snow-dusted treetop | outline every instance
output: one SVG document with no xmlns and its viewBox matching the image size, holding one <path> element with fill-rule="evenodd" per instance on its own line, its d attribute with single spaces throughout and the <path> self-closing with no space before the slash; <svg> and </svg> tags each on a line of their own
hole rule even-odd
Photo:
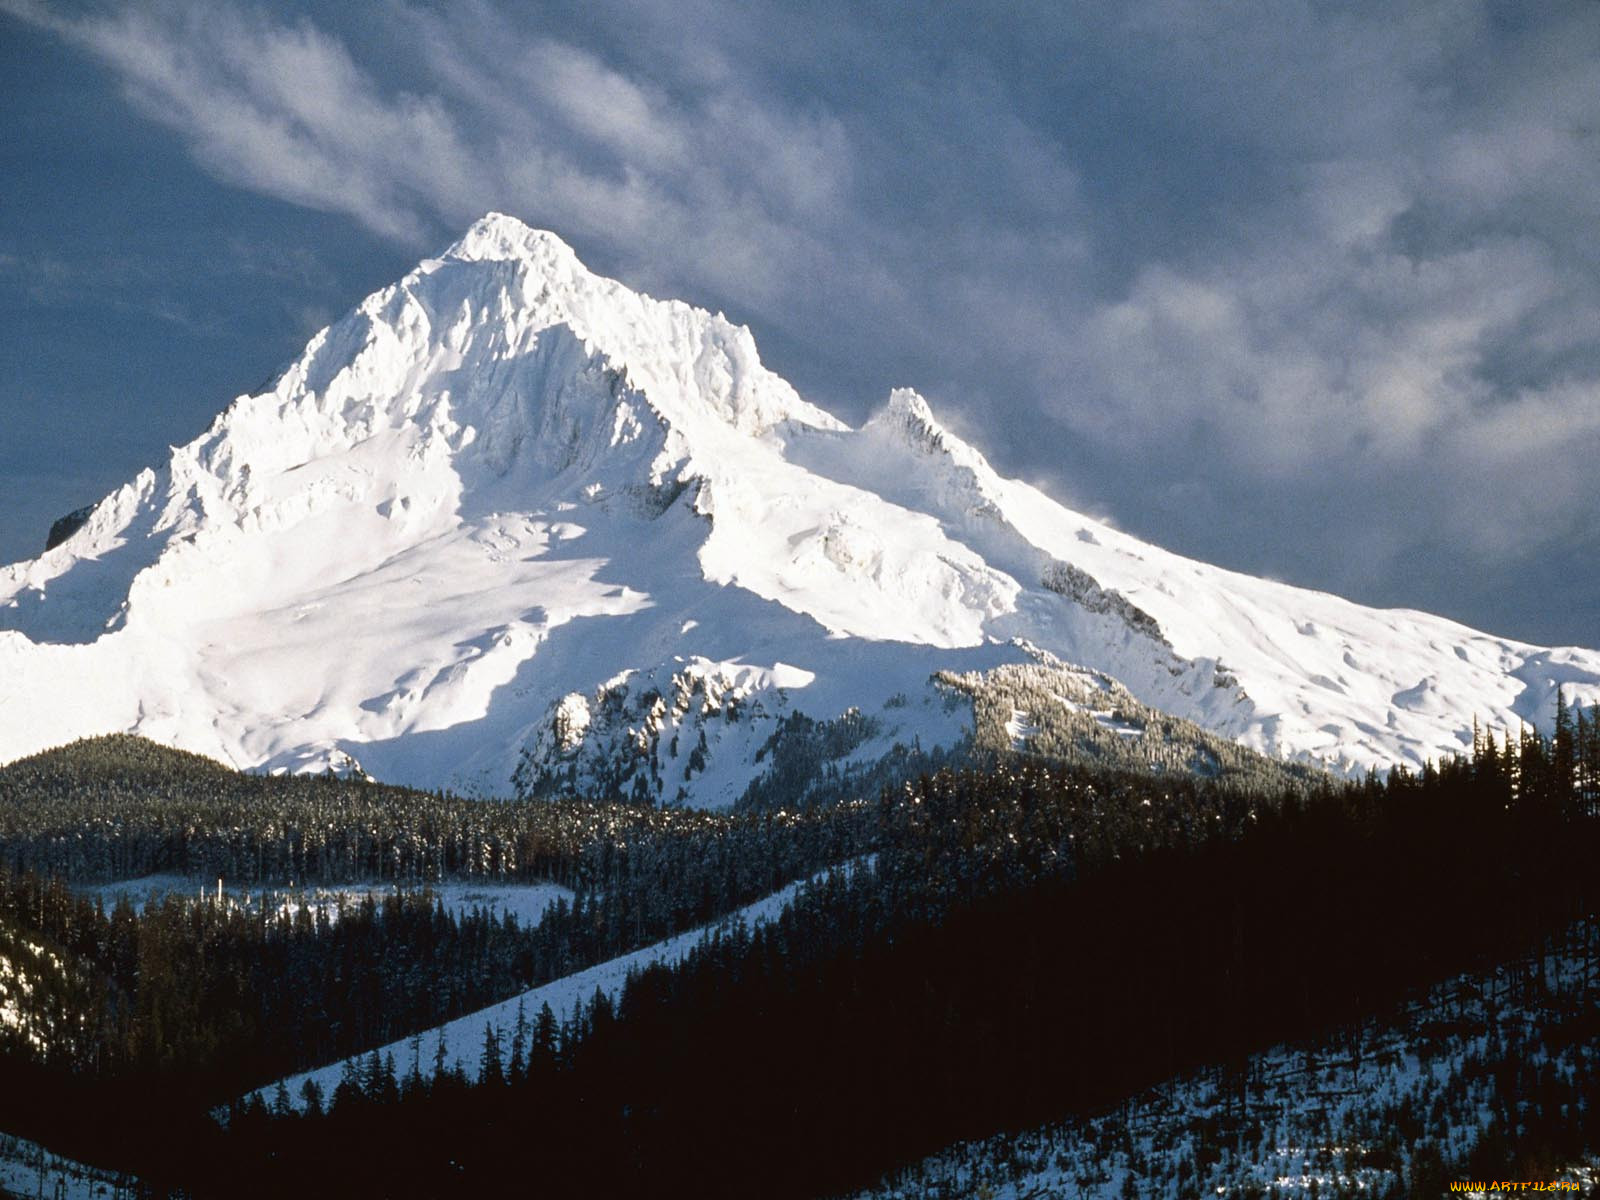
<svg viewBox="0 0 1600 1200">
<path fill-rule="evenodd" d="M 913 738 L 928 746 L 960 737 L 963 714 L 928 679 L 1048 654 L 1116 676 L 1140 699 L 1267 751 L 1355 768 L 1438 756 L 1464 746 L 1474 715 L 1490 725 L 1549 719 L 1558 685 L 1573 699 L 1600 699 L 1600 653 L 1524 646 L 1418 612 L 1384 611 L 1206 566 L 1137 541 L 998 474 L 912 391 L 900 389 L 857 431 L 815 407 L 762 365 L 748 329 L 680 302 L 654 300 L 588 271 L 560 238 L 491 213 L 456 243 L 318 334 L 266 392 L 237 399 L 205 433 L 101 502 L 74 536 L 38 558 L 0 571 L 0 760 L 97 731 L 128 730 L 249 767 L 316 769 L 350 754 L 380 778 L 504 791 L 525 748 L 539 777 L 581 786 L 633 755 L 616 784 L 668 799 L 729 802 L 766 768 L 757 753 L 788 712 L 829 718 L 858 707 L 871 729 L 858 758 Z"/>
</svg>

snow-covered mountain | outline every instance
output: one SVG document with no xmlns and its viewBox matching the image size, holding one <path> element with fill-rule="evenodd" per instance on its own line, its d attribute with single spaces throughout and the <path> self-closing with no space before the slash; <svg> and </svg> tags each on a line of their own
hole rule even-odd
<svg viewBox="0 0 1600 1200">
<path fill-rule="evenodd" d="M 572 786 L 713 804 L 733 802 L 770 768 L 781 736 L 823 721 L 830 753 L 859 764 L 901 744 L 952 745 L 973 723 L 971 697 L 931 678 L 1056 658 L 1116 677 L 1141 701 L 1272 754 L 1354 768 L 1435 757 L 1468 745 L 1473 715 L 1492 725 L 1549 720 L 1558 684 L 1575 700 L 1600 700 L 1600 652 L 1527 646 L 1414 611 L 1383 611 L 1197 563 L 1138 541 L 993 471 L 980 453 L 942 427 L 920 395 L 898 389 L 861 429 L 847 428 L 761 365 L 749 330 L 681 303 L 656 301 L 588 272 L 560 239 L 496 214 L 321 334 L 266 392 L 237 399 L 204 434 L 96 505 L 75 531 L 37 559 L 0 570 L 0 762 L 92 732 L 127 730 L 246 767 L 304 770 L 358 764 L 381 779 L 497 791 Z"/>
</svg>

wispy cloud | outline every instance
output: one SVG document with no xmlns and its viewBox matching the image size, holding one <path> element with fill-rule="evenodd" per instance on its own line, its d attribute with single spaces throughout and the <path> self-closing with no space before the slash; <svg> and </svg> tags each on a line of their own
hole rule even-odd
<svg viewBox="0 0 1600 1200">
<path fill-rule="evenodd" d="M 165 3 L 68 19 L 29 5 L 18 14 L 49 26 L 104 61 L 138 110 L 182 136 L 198 163 L 224 181 L 309 207 L 348 214 L 379 234 L 422 248 L 493 205 L 534 213 L 572 237 L 598 238 L 680 273 L 687 266 L 731 293 L 774 299 L 785 276 L 769 264 L 774 251 L 808 236 L 793 214 L 826 216 L 848 174 L 848 148 L 828 116 L 763 107 L 729 82 L 680 101 L 645 81 L 633 81 L 579 47 L 509 24 L 488 6 L 449 20 L 425 10 L 397 6 L 387 11 L 412 52 L 387 71 L 359 62 L 348 45 L 305 18 L 287 22 L 231 5 Z"/>
</svg>

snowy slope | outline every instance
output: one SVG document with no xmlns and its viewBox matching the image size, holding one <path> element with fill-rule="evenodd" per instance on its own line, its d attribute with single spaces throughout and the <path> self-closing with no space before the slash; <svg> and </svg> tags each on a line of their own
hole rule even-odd
<svg viewBox="0 0 1600 1200">
<path fill-rule="evenodd" d="M 1282 1045 L 1252 1056 L 1244 1066 L 1248 1102 L 1243 1107 L 1216 1068 L 1179 1078 L 1095 1116 L 951 1147 L 854 1196 L 854 1200 L 918 1200 L 932 1196 L 988 1196 L 1000 1200 L 1069 1196 L 1084 1200 L 1176 1200 L 1195 1196 L 1308 1200 L 1320 1196 L 1446 1195 L 1444 1180 L 1474 1180 L 1464 1165 L 1487 1129 L 1508 1104 L 1526 1109 L 1530 1088 L 1519 1070 L 1584 1094 L 1600 1060 L 1600 1047 L 1580 1033 L 1585 962 L 1554 954 L 1543 961 L 1545 984 L 1524 999 L 1506 1000 L 1506 980 L 1526 966 L 1525 978 L 1536 978 L 1531 963 L 1509 963 L 1489 974 L 1461 975 L 1440 984 L 1396 1015 L 1326 1039 Z M 1593 1196 L 1600 1185 L 1600 1165 L 1590 1153 L 1527 1172 L 1496 1162 L 1501 1176 L 1543 1181 L 1545 1194 Z M 1420 1163 L 1432 1156 L 1443 1178 L 1435 1191 L 1417 1180 Z M 1535 1192 L 1532 1185 L 1462 1191 L 1479 1199 Z M 1547 1186 L 1555 1180 L 1572 1183 L 1570 1191 Z"/>
<path fill-rule="evenodd" d="M 392 1056 L 402 1074 L 414 1067 L 428 1079 L 438 1044 L 443 1041 L 445 1065 L 459 1066 L 475 1079 L 488 1025 L 504 1035 L 501 1040 L 504 1053 L 509 1057 L 510 1037 L 520 1010 L 531 1024 L 546 1003 L 560 1023 L 569 1019 L 580 1005 L 590 1002 L 600 990 L 615 1002 L 631 974 L 653 965 L 675 966 L 720 929 L 743 925 L 751 927 L 776 919 L 792 904 L 808 882 L 825 880 L 830 871 L 822 871 L 808 880 L 797 881 L 738 909 L 722 920 L 669 938 L 530 989 L 514 997 L 450 1021 L 411 1038 L 402 1039 L 377 1049 L 380 1059 Z M 284 1079 L 291 1103 L 299 1111 L 305 1105 L 302 1090 L 308 1080 L 314 1081 L 324 1096 L 331 1096 L 349 1065 L 359 1068 L 371 1051 Z M 273 1102 L 276 1083 L 253 1092 L 264 1104 Z M 833 868 L 848 875 L 854 864 Z"/>
<path fill-rule="evenodd" d="M 558 238 L 496 214 L 318 336 L 268 391 L 237 399 L 203 435 L 98 504 L 78 532 L 38 558 L 0 571 L 0 762 L 86 734 L 124 729 L 249 768 L 318 769 L 355 760 L 380 779 L 505 793 L 512 779 L 694 802 L 730 803 L 766 770 L 772 736 L 798 713 L 824 721 L 858 708 L 869 727 L 858 760 L 900 744 L 950 745 L 972 720 L 928 681 L 935 671 L 977 672 L 1045 653 L 1115 676 L 1144 702 L 1271 753 L 1353 768 L 1433 757 L 1465 745 L 1474 714 L 1492 725 L 1549 719 L 1557 684 L 1573 699 L 1600 699 L 1600 653 L 1524 646 L 1416 612 L 1383 611 L 1188 561 L 1116 532 L 994 472 L 978 452 L 941 428 L 923 399 L 902 389 L 859 431 L 818 410 L 761 365 L 748 330 L 680 303 L 655 301 L 588 272 Z"/>
<path fill-rule="evenodd" d="M 95 1167 L 63 1157 L 36 1143 L 5 1133 L 0 1133 L 0 1195 L 14 1195 L 20 1197 L 49 1197 L 53 1200 L 116 1200 L 137 1195 L 138 1181 L 123 1173 Z"/>
</svg>

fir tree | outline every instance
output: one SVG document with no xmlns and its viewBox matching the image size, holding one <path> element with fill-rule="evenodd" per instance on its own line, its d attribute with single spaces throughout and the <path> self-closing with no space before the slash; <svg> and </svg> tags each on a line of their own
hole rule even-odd
<svg viewBox="0 0 1600 1200">
<path fill-rule="evenodd" d="M 486 1021 L 484 1028 L 484 1041 L 479 1060 L 478 1083 L 490 1087 L 496 1087 L 504 1085 L 506 1081 L 501 1053 L 501 1041 L 499 1033 L 491 1022 Z"/>
<path fill-rule="evenodd" d="M 511 1047 L 511 1055 L 509 1067 L 509 1077 L 511 1081 L 521 1081 L 527 1074 L 527 1050 L 529 1030 L 524 1001 L 519 1000 Z"/>
</svg>

